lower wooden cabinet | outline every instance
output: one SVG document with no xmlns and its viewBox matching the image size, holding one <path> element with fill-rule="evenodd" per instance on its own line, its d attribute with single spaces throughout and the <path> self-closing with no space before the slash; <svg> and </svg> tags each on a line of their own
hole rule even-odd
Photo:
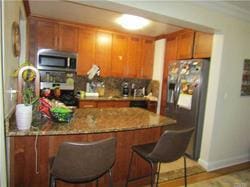
<svg viewBox="0 0 250 187">
<path fill-rule="evenodd" d="M 155 128 L 133 130 L 129 131 L 110 132 L 90 134 L 66 135 L 51 135 L 37 136 L 29 136 L 11 137 L 9 138 L 10 142 L 10 187 L 45 187 L 49 185 L 49 164 L 51 160 L 57 153 L 60 145 L 65 141 L 76 142 L 90 142 L 100 140 L 111 137 L 115 137 L 117 141 L 116 152 L 116 160 L 112 169 L 114 186 L 125 186 L 129 164 L 131 145 L 148 143 L 157 141 L 159 139 L 161 132 L 161 127 L 153 127 Z M 135 157 L 132 164 L 133 170 L 131 174 L 132 177 L 137 177 L 150 174 L 149 171 L 149 164 L 137 157 Z M 57 186 L 60 187 L 76 187 L 74 186 L 90 187 L 95 186 L 95 183 L 82 184 L 76 185 L 67 183 L 62 181 L 58 181 Z M 99 179 L 99 186 L 108 186 L 109 180 L 108 175 L 105 175 Z M 146 179 L 144 180 L 139 180 L 134 183 L 135 186 L 144 186 L 150 182 Z M 35 146 L 37 151 L 37 156 L 36 158 Z"/>
<path fill-rule="evenodd" d="M 97 103 L 97 107 L 100 108 L 107 108 L 111 107 L 114 108 L 125 107 L 129 107 L 130 103 L 129 101 L 98 101 Z"/>
<path fill-rule="evenodd" d="M 81 100 L 80 102 L 79 100 L 79 108 L 115 108 L 126 107 L 130 107 L 130 101 L 118 101 L 120 100 L 115 101 L 111 101 L 107 100 L 99 101 Z M 147 110 L 151 111 L 156 113 L 157 109 L 157 102 L 155 101 L 148 101 L 147 104 Z"/>
<path fill-rule="evenodd" d="M 97 108 L 97 102 L 95 101 L 80 101 L 79 104 L 79 108 Z"/>
<path fill-rule="evenodd" d="M 156 113 L 157 111 L 157 102 L 155 101 L 148 101 L 147 105 L 147 109 L 152 112 Z"/>
</svg>

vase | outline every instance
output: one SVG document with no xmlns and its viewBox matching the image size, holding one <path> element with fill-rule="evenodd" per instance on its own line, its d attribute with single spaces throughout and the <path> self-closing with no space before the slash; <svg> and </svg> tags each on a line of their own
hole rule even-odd
<svg viewBox="0 0 250 187">
<path fill-rule="evenodd" d="M 32 105 L 17 104 L 16 107 L 16 121 L 17 129 L 20 130 L 27 130 L 31 127 L 32 117 Z"/>
</svg>

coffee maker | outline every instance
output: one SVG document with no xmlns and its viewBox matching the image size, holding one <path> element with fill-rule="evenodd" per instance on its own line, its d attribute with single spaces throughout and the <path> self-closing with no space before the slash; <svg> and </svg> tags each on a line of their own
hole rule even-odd
<svg viewBox="0 0 250 187">
<path fill-rule="evenodd" d="M 128 97 L 129 95 L 129 83 L 127 82 L 123 82 L 122 85 L 122 96 L 124 97 Z"/>
</svg>

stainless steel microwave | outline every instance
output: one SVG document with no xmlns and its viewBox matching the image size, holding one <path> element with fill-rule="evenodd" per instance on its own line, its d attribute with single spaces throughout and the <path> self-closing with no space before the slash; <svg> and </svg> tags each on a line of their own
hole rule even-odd
<svg viewBox="0 0 250 187">
<path fill-rule="evenodd" d="M 76 72 L 77 64 L 77 54 L 75 53 L 73 53 L 58 51 L 50 49 L 40 49 L 37 54 L 37 69 L 42 70 L 60 71 L 75 72 Z"/>
</svg>

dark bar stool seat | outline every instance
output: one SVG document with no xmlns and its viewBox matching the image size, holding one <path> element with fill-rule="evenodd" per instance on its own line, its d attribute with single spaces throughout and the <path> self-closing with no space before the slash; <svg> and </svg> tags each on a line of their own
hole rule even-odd
<svg viewBox="0 0 250 187">
<path fill-rule="evenodd" d="M 158 141 L 153 143 L 146 144 L 140 145 L 136 145 L 132 146 L 132 154 L 130 160 L 129 168 L 127 177 L 126 186 L 127 187 L 129 182 L 137 180 L 142 178 L 151 176 L 151 187 L 153 187 L 154 183 L 154 178 L 156 174 L 157 176 L 156 186 L 158 186 L 159 175 L 160 171 L 160 164 L 163 163 L 167 163 L 172 162 L 177 160 L 183 156 L 184 158 L 184 171 L 185 187 L 187 183 L 186 176 L 186 163 L 185 152 L 187 148 L 189 141 L 194 130 L 194 128 L 188 128 L 190 129 L 181 130 L 175 131 L 177 130 L 167 130 L 163 133 Z M 130 178 L 131 163 L 132 163 L 134 152 L 136 153 L 142 158 L 149 163 L 151 168 L 150 172 L 151 172 L 149 176 L 143 176 L 135 178 Z M 155 167 L 157 168 L 155 172 Z"/>
<path fill-rule="evenodd" d="M 115 156 L 116 138 L 110 138 L 104 140 L 92 142 L 80 143 L 69 142 L 65 142 L 60 145 L 59 150 L 57 154 L 53 159 L 51 163 L 50 180 L 50 187 L 55 187 L 56 183 L 56 180 L 61 180 L 65 182 L 72 183 L 84 183 L 91 182 L 96 180 L 96 186 L 98 186 L 98 178 L 102 177 L 104 174 L 109 173 L 110 179 L 110 186 L 112 186 L 112 174 L 111 170 L 113 165 L 115 161 Z"/>
</svg>

